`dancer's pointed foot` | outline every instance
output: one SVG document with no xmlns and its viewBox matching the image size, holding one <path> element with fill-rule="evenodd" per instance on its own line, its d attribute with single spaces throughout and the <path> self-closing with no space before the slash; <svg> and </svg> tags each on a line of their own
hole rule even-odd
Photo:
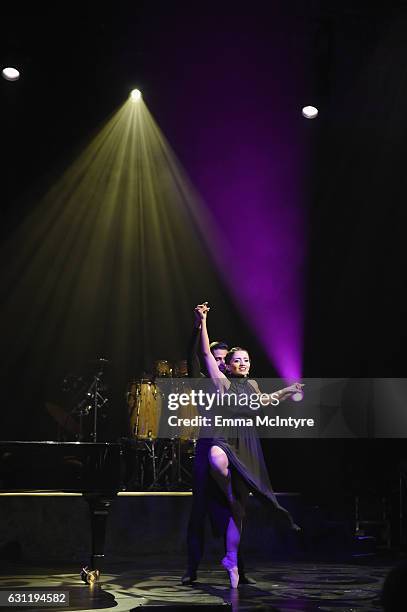
<svg viewBox="0 0 407 612">
<path fill-rule="evenodd" d="M 197 572 L 195 571 L 187 570 L 185 574 L 182 576 L 181 580 L 181 584 L 184 585 L 190 585 L 194 583 L 197 579 Z"/>
<path fill-rule="evenodd" d="M 223 566 L 229 573 L 230 584 L 232 588 L 237 588 L 239 583 L 239 574 L 237 564 L 237 555 L 232 553 L 228 553 L 222 560 L 221 562 Z"/>
</svg>

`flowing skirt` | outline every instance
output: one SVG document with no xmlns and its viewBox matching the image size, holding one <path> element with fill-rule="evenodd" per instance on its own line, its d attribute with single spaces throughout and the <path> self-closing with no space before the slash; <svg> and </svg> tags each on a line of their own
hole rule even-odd
<svg viewBox="0 0 407 612">
<path fill-rule="evenodd" d="M 233 494 L 244 511 L 251 493 L 265 504 L 273 518 L 283 526 L 294 530 L 298 530 L 290 514 L 279 504 L 271 486 L 260 442 L 253 430 L 247 427 L 244 431 L 240 430 L 238 436 L 228 437 L 218 435 L 212 438 L 203 438 L 198 441 L 194 469 L 194 484 L 193 493 L 195 497 L 195 501 L 207 507 L 214 535 L 224 535 L 232 513 L 228 500 L 211 475 L 209 459 L 210 448 L 215 445 L 221 448 L 227 455 L 229 462 Z"/>
</svg>

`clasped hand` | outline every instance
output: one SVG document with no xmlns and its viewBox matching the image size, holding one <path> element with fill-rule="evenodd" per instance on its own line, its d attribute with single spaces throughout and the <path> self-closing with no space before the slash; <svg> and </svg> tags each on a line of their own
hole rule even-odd
<svg viewBox="0 0 407 612">
<path fill-rule="evenodd" d="M 194 310 L 197 321 L 201 322 L 202 320 L 206 319 L 208 313 L 210 309 L 209 305 L 208 307 L 208 302 L 203 302 L 205 303 L 199 304 L 197 305 Z"/>
</svg>

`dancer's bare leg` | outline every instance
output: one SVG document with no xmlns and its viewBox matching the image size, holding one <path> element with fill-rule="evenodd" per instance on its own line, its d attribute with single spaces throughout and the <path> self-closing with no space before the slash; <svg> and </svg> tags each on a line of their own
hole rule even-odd
<svg viewBox="0 0 407 612">
<path fill-rule="evenodd" d="M 234 589 L 238 586 L 239 576 L 237 564 L 237 557 L 241 534 L 242 524 L 241 518 L 237 510 L 238 506 L 233 494 L 228 458 L 225 452 L 218 446 L 215 445 L 210 448 L 209 455 L 209 459 L 212 475 L 224 493 L 228 500 L 232 511 L 232 515 L 229 520 L 226 533 L 226 555 L 222 561 L 222 565 L 228 570 L 230 578 L 231 585 Z"/>
</svg>

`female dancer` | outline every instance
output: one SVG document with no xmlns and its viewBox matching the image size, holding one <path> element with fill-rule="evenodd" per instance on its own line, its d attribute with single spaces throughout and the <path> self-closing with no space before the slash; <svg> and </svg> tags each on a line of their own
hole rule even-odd
<svg viewBox="0 0 407 612">
<path fill-rule="evenodd" d="M 231 587 L 237 588 L 239 580 L 237 557 L 245 508 L 251 490 L 264 500 L 271 503 L 272 507 L 285 521 L 290 528 L 296 531 L 300 530 L 286 510 L 280 506 L 271 487 L 260 443 L 254 427 L 232 427 L 214 429 L 208 443 L 208 457 L 212 475 L 227 501 L 228 511 L 224 517 L 224 526 L 226 533 L 226 555 L 222 560 L 222 564 L 229 573 Z M 206 322 L 209 309 L 206 304 L 196 307 L 196 313 L 201 317 L 201 334 L 202 352 L 208 374 L 219 391 L 224 394 L 233 394 L 234 397 L 261 393 L 255 380 L 248 380 L 250 368 L 250 358 L 246 350 L 239 347 L 230 350 L 225 359 L 228 377 L 221 371 L 211 351 Z M 304 388 L 302 384 L 296 383 L 274 394 L 281 400 Z M 239 413 L 243 416 L 244 411 L 248 411 L 247 406 L 236 405 L 232 408 L 234 414 Z"/>
</svg>

